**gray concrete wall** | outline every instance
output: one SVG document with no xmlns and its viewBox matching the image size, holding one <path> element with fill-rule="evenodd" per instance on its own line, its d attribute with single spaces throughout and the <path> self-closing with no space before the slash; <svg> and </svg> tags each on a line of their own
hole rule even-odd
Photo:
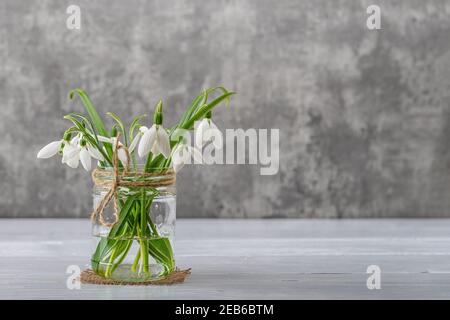
<svg viewBox="0 0 450 320">
<path fill-rule="evenodd" d="M 229 110 L 224 108 L 216 113 L 218 124 L 223 128 L 281 128 L 280 173 L 274 176 L 259 176 L 259 167 L 238 165 L 184 168 L 178 179 L 178 215 L 184 217 L 431 217 L 450 216 L 450 89 L 450 3 L 446 1 L 301 1 L 297 0 L 203 1 L 122 1 L 118 0 L 86 1 L 2 0 L 0 8 L 0 217 L 87 217 L 91 207 L 90 178 L 82 169 L 74 170 L 62 166 L 57 159 L 38 161 L 35 156 L 39 148 L 59 135 L 66 125 L 61 116 L 72 110 L 82 111 L 81 103 L 68 101 L 67 94 L 71 88 L 84 87 L 102 113 L 111 110 L 129 120 L 133 114 L 149 113 L 157 99 L 164 98 L 167 110 L 174 113 L 165 117 L 172 123 L 196 93 L 205 87 L 221 84 L 238 92 Z M 380 4 L 382 12 L 381 31 L 369 31 L 366 27 L 366 7 L 373 3 Z M 82 11 L 82 27 L 80 31 L 68 30 L 65 25 L 68 4 L 78 4 Z"/>
</svg>

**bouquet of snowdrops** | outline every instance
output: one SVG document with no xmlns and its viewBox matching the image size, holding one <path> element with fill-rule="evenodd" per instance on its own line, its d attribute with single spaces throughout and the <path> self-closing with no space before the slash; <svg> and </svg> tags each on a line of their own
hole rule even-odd
<svg viewBox="0 0 450 320">
<path fill-rule="evenodd" d="M 38 152 L 37 158 L 49 158 L 58 154 L 62 156 L 62 163 L 76 169 L 80 163 L 85 170 L 89 171 L 93 169 L 92 162 L 96 160 L 97 166 L 92 174 L 95 184 L 101 188 L 98 201 L 94 201 L 94 211 L 91 218 L 104 227 L 91 259 L 92 270 L 105 278 L 115 278 L 118 271 L 126 269 L 127 279 L 144 279 L 165 276 L 175 269 L 172 245 L 168 235 L 154 223 L 151 212 L 158 200 L 175 183 L 175 175 L 191 157 L 201 162 L 201 153 L 198 149 L 187 144 L 185 133 L 195 128 L 197 146 L 201 147 L 215 136 L 207 132 L 211 130 L 218 130 L 211 118 L 213 109 L 222 103 L 228 103 L 230 97 L 234 93 L 222 87 L 215 87 L 204 90 L 193 100 L 177 123 L 168 129 L 163 124 L 163 104 L 161 100 L 155 106 L 152 123 L 143 126 L 145 115 L 136 116 L 128 128 L 118 116 L 111 112 L 106 113 L 115 121 L 109 131 L 86 93 L 80 89 L 70 91 L 70 98 L 80 97 L 88 114 L 71 113 L 63 117 L 73 124 L 64 132 L 62 139 L 49 143 Z M 114 217 L 112 222 L 108 222 L 103 212 L 112 199 L 114 206 Z M 131 252 L 134 244 L 137 248 L 130 264 L 123 263 Z M 150 260 L 160 267 L 152 272 Z"/>
</svg>

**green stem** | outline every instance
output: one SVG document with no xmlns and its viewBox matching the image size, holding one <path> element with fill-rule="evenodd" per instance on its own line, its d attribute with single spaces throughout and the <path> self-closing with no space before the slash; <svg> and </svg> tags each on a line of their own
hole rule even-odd
<svg viewBox="0 0 450 320">
<path fill-rule="evenodd" d="M 127 255 L 132 245 L 133 240 L 127 240 L 124 245 L 124 249 L 121 252 L 119 256 L 119 257 L 114 264 L 111 269 L 111 276 L 116 269 L 123 261 Z"/>
<path fill-rule="evenodd" d="M 139 250 L 136 255 L 132 265 L 131 267 L 131 271 L 134 272 L 136 272 L 136 269 L 140 259 L 141 253 L 141 251 Z"/>
<path fill-rule="evenodd" d="M 173 252 L 170 242 L 167 238 L 161 238 L 159 234 L 156 226 L 149 215 L 149 211 L 154 200 L 158 194 L 158 190 L 146 188 L 136 188 L 137 194 L 127 196 L 125 201 L 120 201 L 120 207 L 119 220 L 111 229 L 108 236 L 101 239 L 93 256 L 93 269 L 106 277 L 113 277 L 113 273 L 126 257 L 133 242 L 137 238 L 140 246 L 138 251 L 130 268 L 134 272 L 139 268 L 139 274 L 150 274 L 149 258 L 152 257 L 156 262 L 161 264 L 164 268 L 164 274 L 170 273 L 174 268 Z M 106 269 L 101 271 L 102 266 Z M 148 195 L 150 191 L 152 194 Z"/>
<path fill-rule="evenodd" d="M 117 248 L 116 246 L 113 250 L 107 263 L 107 267 L 105 273 L 105 277 L 110 277 L 112 273 L 112 266 L 115 258 L 116 250 L 117 252 Z"/>
<path fill-rule="evenodd" d="M 142 265 L 143 271 L 144 273 L 148 273 L 149 269 L 148 260 L 148 252 L 147 243 L 148 239 L 147 234 L 147 216 L 145 202 L 145 189 L 142 189 L 141 192 L 141 225 L 141 249 Z"/>
</svg>

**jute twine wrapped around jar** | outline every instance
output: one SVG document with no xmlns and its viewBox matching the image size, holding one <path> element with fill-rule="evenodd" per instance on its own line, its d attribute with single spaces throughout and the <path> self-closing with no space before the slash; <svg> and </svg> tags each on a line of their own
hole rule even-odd
<svg viewBox="0 0 450 320">
<path fill-rule="evenodd" d="M 176 177 L 172 168 L 165 170 L 162 172 L 151 172 L 129 171 L 130 157 L 128 149 L 119 143 L 119 136 L 118 134 L 113 150 L 112 161 L 113 159 L 112 178 L 110 181 L 111 174 L 110 170 L 96 168 L 92 173 L 92 178 L 95 186 L 109 188 L 109 190 L 100 202 L 100 203 L 91 214 L 91 220 L 94 221 L 98 217 L 101 224 L 107 227 L 112 227 L 118 220 L 118 193 L 119 187 L 151 187 L 155 188 L 174 185 L 176 181 Z M 107 205 L 114 197 L 114 221 L 110 223 L 106 222 L 103 213 Z M 127 159 L 127 163 L 121 171 L 119 165 L 118 153 L 119 149 L 124 149 Z M 133 177 L 140 178 L 140 180 L 134 181 L 128 180 Z"/>
</svg>

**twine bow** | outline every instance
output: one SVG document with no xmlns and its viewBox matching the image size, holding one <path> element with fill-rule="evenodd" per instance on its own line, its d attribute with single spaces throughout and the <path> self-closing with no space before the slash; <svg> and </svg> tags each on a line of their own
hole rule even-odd
<svg viewBox="0 0 450 320">
<path fill-rule="evenodd" d="M 91 220 L 94 221 L 98 215 L 99 221 L 102 225 L 109 227 L 113 226 L 118 220 L 118 196 L 117 192 L 118 188 L 121 184 L 121 178 L 125 175 L 128 170 L 129 165 L 130 161 L 130 156 L 127 148 L 121 144 L 119 142 L 120 133 L 118 133 L 113 148 L 112 161 L 113 159 L 113 177 L 110 189 L 103 198 L 100 203 L 96 208 L 91 214 Z M 114 222 L 110 223 L 106 222 L 103 216 L 104 209 L 114 196 Z M 119 164 L 118 153 L 119 149 L 124 149 L 126 154 L 127 160 L 126 167 L 125 165 L 121 175 L 119 173 Z M 100 169 L 95 169 L 92 174 L 92 177 L 95 184 L 98 185 L 97 180 L 97 173 Z"/>
<path fill-rule="evenodd" d="M 129 172 L 130 156 L 128 149 L 123 145 L 119 143 L 120 132 L 116 138 L 112 156 L 113 168 L 112 172 L 113 176 L 111 181 L 104 179 L 110 177 L 111 175 L 110 171 L 96 168 L 92 173 L 92 178 L 96 186 L 109 187 L 108 191 L 99 204 L 91 214 L 91 220 L 94 221 L 98 217 L 101 224 L 107 227 L 112 227 L 119 219 L 118 191 L 120 187 L 154 187 L 154 188 L 173 185 L 175 183 L 176 179 L 173 169 L 169 169 L 163 172 Z M 104 218 L 103 213 L 106 207 L 114 197 L 114 222 L 109 223 Z M 120 173 L 118 154 L 119 149 L 124 149 L 128 161 Z M 151 178 L 138 181 L 132 181 L 124 180 L 124 177 Z"/>
</svg>

